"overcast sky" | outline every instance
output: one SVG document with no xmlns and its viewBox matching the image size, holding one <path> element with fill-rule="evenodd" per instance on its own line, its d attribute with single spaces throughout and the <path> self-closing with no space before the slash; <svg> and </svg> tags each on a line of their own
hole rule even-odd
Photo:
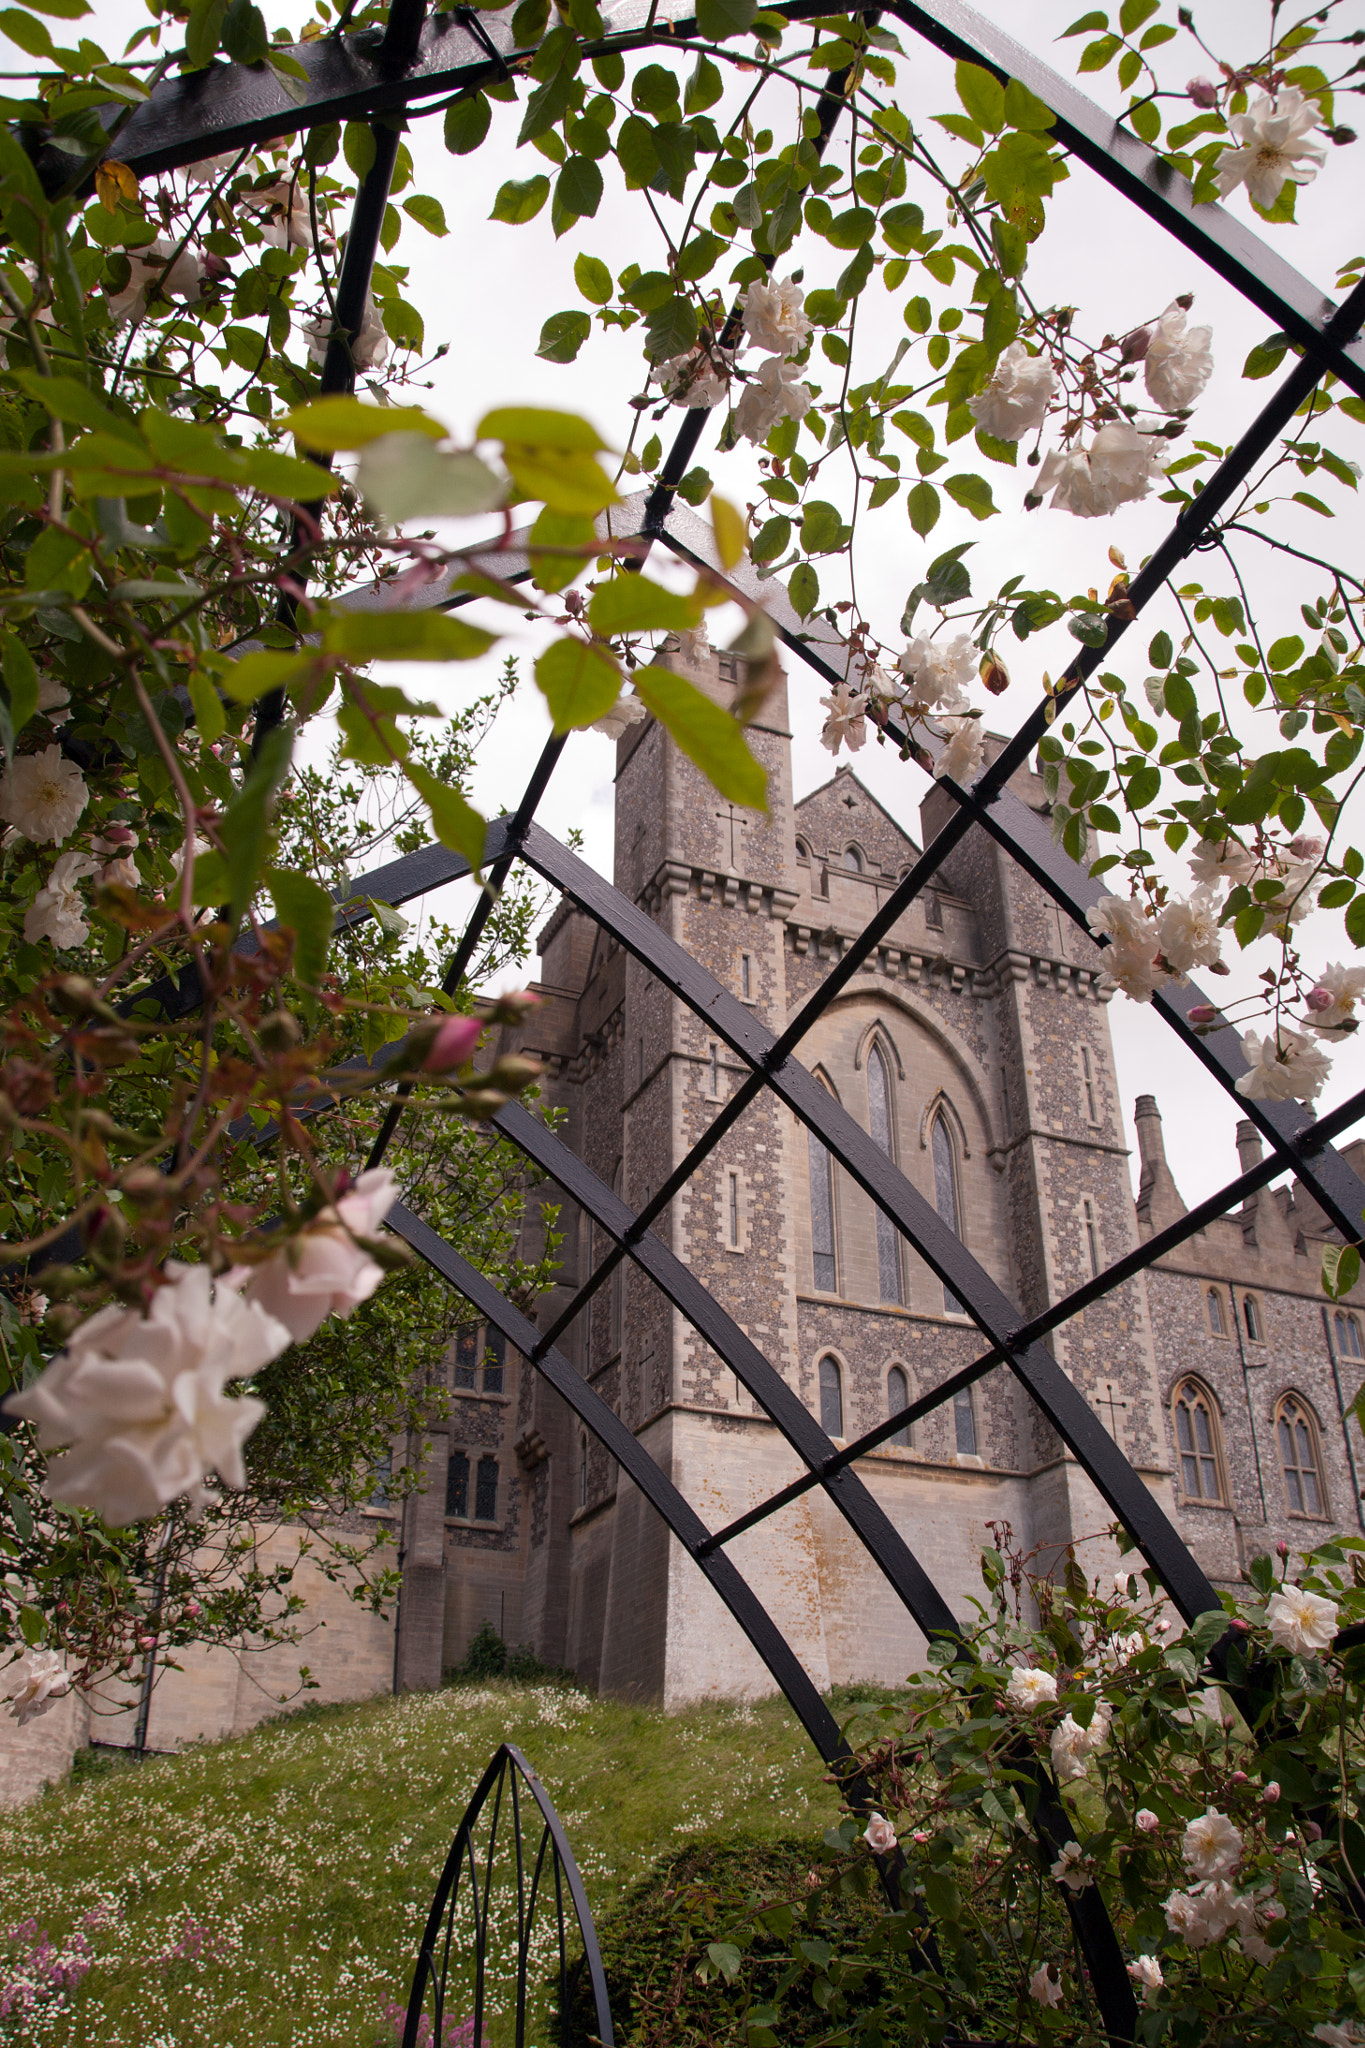
<svg viewBox="0 0 1365 2048">
<path fill-rule="evenodd" d="M 598 215 L 555 242 L 546 213 L 518 229 L 487 220 L 499 184 L 549 168 L 532 148 L 514 149 L 518 110 L 506 108 L 488 144 L 471 159 L 445 153 L 439 117 L 410 125 L 417 189 L 440 196 L 451 232 L 437 242 L 409 223 L 394 258 L 411 264 L 410 297 L 425 315 L 428 343 L 451 342 L 424 401 L 462 438 L 492 405 L 530 401 L 584 412 L 618 448 L 629 431 L 628 399 L 644 385 L 638 334 L 596 333 L 574 366 L 550 366 L 534 356 L 542 322 L 552 313 L 584 303 L 573 282 L 573 259 L 584 249 L 619 270 L 627 259 L 658 263 L 658 240 L 640 195 L 609 191 Z M 1244 356 L 1274 325 L 1078 164 L 1050 204 L 1048 232 L 1032 254 L 1027 278 L 1035 299 L 1076 305 L 1075 327 L 1094 341 L 1156 315 L 1181 291 L 1197 294 L 1192 319 L 1212 322 L 1218 370 L 1192 429 L 1211 441 L 1230 441 L 1273 387 L 1240 380 Z M 927 543 L 916 539 L 899 504 L 878 515 L 859 563 L 859 597 L 890 642 L 907 592 L 933 554 L 966 540 L 978 592 L 1014 573 L 1067 594 L 1108 585 L 1112 543 L 1136 566 L 1166 528 L 1173 508 L 1150 499 L 1109 519 L 1082 522 L 1063 512 L 1022 510 L 1027 472 L 988 465 L 1000 516 L 980 526 L 951 504 Z M 1156 1092 L 1165 1116 L 1168 1155 L 1187 1201 L 1209 1193 L 1235 1172 L 1235 1107 L 1152 1014 L 1118 996 L 1108 1008 L 1127 1113 L 1139 1091 Z M 1299 229 L 1258 229 L 1326 292 L 1359 241 L 1359 151 L 1334 150 L 1316 184 L 1299 192 Z M 613 747 L 595 734 L 572 736 L 540 815 L 549 831 L 583 830 L 588 859 L 610 872 Z M 528 683 L 486 750 L 475 795 L 491 811 L 513 803 L 547 728 L 540 698 Z M 1078 0 L 990 0 L 980 9 L 1070 79 L 1082 43 L 1054 41 L 1078 11 Z M 1011 731 L 1037 700 L 1044 668 L 1057 675 L 1075 648 L 1060 626 L 1020 647 L 1004 643 L 1014 683 L 989 709 L 992 728 Z M 950 159 L 951 148 L 929 118 L 955 106 L 950 65 L 922 45 L 903 69 L 902 105 Z M 821 687 L 797 672 L 791 681 L 797 795 L 826 780 L 834 763 L 819 743 Z M 924 777 L 870 745 L 853 762 L 857 772 L 916 839 Z M 1270 14 L 1262 0 L 1200 0 L 1195 16 L 1213 49 L 1244 58 Z M 858 320 L 868 377 L 880 373 L 901 334 L 899 304 L 918 283 L 890 296 L 873 281 Z M 1246 564 L 1294 629 L 1300 597 L 1310 595 L 1263 550 Z M 1282 532 L 1305 547 L 1346 549 L 1347 529 L 1291 507 Z M 822 243 L 798 245 L 780 269 L 807 260 L 806 288 L 832 283 L 845 259 Z M 1146 674 L 1145 643 L 1171 613 L 1158 607 L 1127 640 L 1116 663 L 1133 686 Z M 757 471 L 748 449 L 709 464 L 735 502 L 752 497 Z M 1186 34 L 1161 53 L 1163 78 L 1175 85 L 1211 67 Z M 147 18 L 131 0 L 104 0 L 95 18 L 112 46 Z M 1338 914 L 1320 914 L 1303 929 L 1313 962 L 1343 956 Z M 488 678 L 473 667 L 423 674 L 419 686 L 447 703 Z M 1324 1107 L 1359 1085 L 1360 1055 L 1339 1050 Z M 1343 423 L 1343 453 L 1365 462 L 1365 430 Z M 505 648 L 533 656 L 537 635 L 517 621 Z M 1111 107 L 1120 103 L 1112 70 L 1085 87 Z M 940 195 L 911 185 L 932 226 L 943 224 Z M 1189 576 L 1221 589 L 1210 556 L 1194 558 Z M 718 423 L 704 432 L 699 461 L 713 453 Z M 1231 207 L 1256 224 L 1241 194 Z M 1275 743 L 1268 725 L 1256 744 Z"/>
</svg>

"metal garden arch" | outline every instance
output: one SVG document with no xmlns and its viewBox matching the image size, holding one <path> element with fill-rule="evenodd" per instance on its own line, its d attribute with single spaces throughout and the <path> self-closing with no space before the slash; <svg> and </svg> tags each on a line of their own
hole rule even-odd
<svg viewBox="0 0 1365 2048">
<path fill-rule="evenodd" d="M 809 1488 L 822 1486 L 927 1636 L 958 1635 L 949 1606 L 853 1469 L 864 1454 L 1002 1363 L 1014 1373 L 1131 1534 L 1187 1621 L 1218 1605 L 1211 1585 L 1095 1413 L 1043 1344 L 1047 1334 L 1286 1170 L 1294 1172 L 1348 1242 L 1360 1235 L 1365 1186 L 1330 1143 L 1365 1114 L 1365 1091 L 1317 1122 L 1302 1105 L 1237 1101 L 1269 1143 L 1262 1163 L 1044 1312 L 1026 1321 L 879 1147 L 798 1061 L 802 1039 L 969 830 L 984 828 L 1081 927 L 1102 886 L 1052 844 L 1048 828 L 1006 786 L 1046 731 L 1042 704 L 968 788 L 944 780 L 954 813 L 785 1031 L 775 1036 L 632 903 L 542 830 L 535 814 L 564 742 L 547 745 L 516 812 L 490 827 L 484 863 L 496 887 L 519 860 L 566 894 L 705 1021 L 748 1071 L 702 1137 L 638 1214 L 520 1105 L 507 1106 L 493 1121 L 603 1229 L 612 1247 L 547 1329 L 538 1329 L 416 1215 L 397 1204 L 387 1221 L 546 1377 L 655 1507 L 735 1617 L 826 1760 L 846 1754 L 834 1719 L 792 1650 L 727 1553 L 733 1539 Z M 840 1451 L 765 1356 L 649 1228 L 761 1090 L 770 1090 L 824 1145 L 963 1304 L 986 1340 L 978 1359 Z M 140 177 L 340 120 L 374 119 L 375 162 L 359 186 L 321 388 L 340 392 L 353 384 L 350 344 L 360 329 L 399 137 L 380 117 L 506 77 L 517 58 L 508 15 L 479 15 L 461 6 L 426 19 L 424 0 L 393 0 L 387 27 L 296 46 L 307 79 L 291 99 L 268 70 L 222 65 L 160 85 L 119 134 L 119 154 Z M 1129 586 L 1137 615 L 1191 551 L 1209 539 L 1230 496 L 1327 372 L 1365 397 L 1365 282 L 1336 305 L 1218 206 L 1193 207 L 1189 189 L 1155 154 L 1012 40 L 957 0 L 894 0 L 850 11 L 891 17 L 947 55 L 1020 80 L 1056 114 L 1054 138 L 1270 316 L 1301 353 L 1298 361 Z M 556 1341 L 625 1257 L 690 1321 L 800 1457 L 805 1475 L 725 1528 L 709 1531 L 628 1430 L 556 1347 Z M 608 514 L 614 536 L 659 546 L 725 580 L 707 527 L 674 501 L 707 417 L 688 411 L 656 485 Z M 1067 1898 L 1110 2038 L 1132 2040 L 1137 2013 L 1120 1949 L 1095 1887 Z M 368 917 L 370 900 L 399 905 L 468 872 L 456 855 L 433 845 L 358 880 L 338 906 L 341 921 Z M 829 681 L 845 678 L 849 650 L 828 626 L 800 621 L 780 585 L 740 568 L 727 580 L 764 606 L 791 652 Z M 588 54 L 679 46 L 694 25 L 685 0 L 631 0 L 605 9 L 607 32 Z M 1229 1092 L 1246 1068 L 1232 1027 L 1199 1037 L 1187 1019 L 1204 994 L 1188 984 L 1154 998 L 1157 1011 Z M 1062 679 L 1060 702 L 1101 662 L 1127 625 L 1111 619 L 1105 648 L 1081 650 Z M 1070 1828 L 1052 1787 L 1041 1784 L 1037 1825 L 1055 1854 Z M 822 145 L 839 120 L 847 74 L 832 74 L 818 103 Z M 450 988 L 464 975 L 488 911 L 482 897 L 447 974 Z M 502 578 L 529 575 L 523 535 L 488 550 Z M 172 1013 L 196 1006 L 194 969 L 152 991 Z M 797 22 L 828 11 L 815 0 L 772 0 L 771 11 Z M 70 161 L 49 147 L 38 152 L 39 173 L 56 189 Z M 392 1104 L 371 1158 L 379 1161 L 403 1112 L 401 1097 Z M 464 601 L 438 582 L 412 601 L 447 606 Z M 365 608 L 379 599 L 364 590 L 343 601 Z"/>
</svg>

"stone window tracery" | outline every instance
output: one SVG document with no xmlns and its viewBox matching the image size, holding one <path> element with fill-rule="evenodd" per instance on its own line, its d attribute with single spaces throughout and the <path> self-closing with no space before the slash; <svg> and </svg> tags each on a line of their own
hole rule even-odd
<svg viewBox="0 0 1365 2048">
<path fill-rule="evenodd" d="M 861 850 L 855 845 L 851 844 L 845 849 L 844 864 L 846 870 L 853 873 L 862 874 L 865 870 L 865 862 Z"/>
<path fill-rule="evenodd" d="M 1355 1316 L 1338 1311 L 1335 1316 L 1334 1323 L 1335 1344 L 1338 1355 L 1358 1359 L 1365 1355 L 1362 1345 L 1360 1326 Z"/>
<path fill-rule="evenodd" d="M 909 1405 L 909 1384 L 907 1374 L 901 1367 L 893 1365 L 887 1374 L 887 1412 L 889 1417 L 900 1412 Z M 907 1449 L 911 1447 L 910 1425 L 906 1424 L 887 1440 L 893 1445 Z"/>
<path fill-rule="evenodd" d="M 941 1219 L 956 1237 L 961 1237 L 956 1149 L 947 1118 L 941 1112 L 934 1117 L 930 1135 L 930 1147 L 934 1171 L 935 1206 Z M 963 1314 L 962 1303 L 945 1283 L 943 1290 L 944 1312 L 951 1314 Z"/>
<path fill-rule="evenodd" d="M 1224 1337 L 1228 1334 L 1225 1321 L 1221 1292 L 1215 1288 L 1208 1288 L 1206 1299 L 1209 1327 L 1215 1337 Z"/>
<path fill-rule="evenodd" d="M 1243 1297 L 1243 1317 L 1247 1339 L 1255 1344 L 1263 1341 L 1262 1323 L 1259 1303 L 1254 1296 L 1248 1294 Z"/>
<path fill-rule="evenodd" d="M 450 1454 L 447 1465 L 445 1514 L 467 1520 L 470 1471 L 470 1460 L 464 1452 L 455 1451 Z"/>
<path fill-rule="evenodd" d="M 1173 1414 L 1182 1488 L 1186 1500 L 1223 1505 L 1227 1499 L 1224 1483 L 1220 1425 L 1213 1397 L 1199 1381 L 1187 1378 L 1177 1386 L 1173 1400 Z"/>
<path fill-rule="evenodd" d="M 894 1161 L 895 1155 L 892 1085 L 888 1062 L 880 1046 L 874 1041 L 869 1050 L 866 1063 L 869 1104 L 869 1130 L 874 1142 L 887 1157 Z M 904 1302 L 899 1237 L 893 1221 L 878 1207 L 876 1214 L 879 1291 L 881 1301 L 899 1305 Z"/>
<path fill-rule="evenodd" d="M 497 1520 L 499 1468 L 496 1458 L 484 1457 L 478 1461 L 476 1477 L 474 1519 L 480 1521 L 493 1521 Z"/>
<path fill-rule="evenodd" d="M 954 1396 L 953 1409 L 955 1449 L 959 1456 L 977 1456 L 977 1434 L 971 1388 L 960 1388 Z"/>
<path fill-rule="evenodd" d="M 1323 1516 L 1325 1495 L 1316 1423 L 1306 1404 L 1294 1395 L 1287 1395 L 1279 1402 L 1276 1413 L 1276 1436 L 1290 1514 L 1316 1518 Z"/>
</svg>

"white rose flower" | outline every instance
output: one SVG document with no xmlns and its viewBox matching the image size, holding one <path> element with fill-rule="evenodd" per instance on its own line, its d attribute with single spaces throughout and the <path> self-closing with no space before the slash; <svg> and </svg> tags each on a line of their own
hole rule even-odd
<svg viewBox="0 0 1365 2048">
<path fill-rule="evenodd" d="M 40 752 L 14 757 L 0 779 L 0 816 L 34 844 L 60 844 L 74 829 L 88 801 L 88 789 L 78 766 L 64 757 L 59 746 L 52 744 Z"/>
<path fill-rule="evenodd" d="M 945 717 L 939 722 L 948 744 L 934 763 L 933 779 L 949 778 L 960 786 L 966 786 L 981 768 L 985 750 L 985 728 L 978 716 Z"/>
<path fill-rule="evenodd" d="M 650 374 L 673 405 L 688 409 L 711 409 L 726 399 L 732 362 L 730 355 L 699 346 L 684 354 L 657 364 Z"/>
<path fill-rule="evenodd" d="M 1007 1704 L 1022 1709 L 1030 1709 L 1056 1700 L 1058 1691 L 1056 1677 L 1052 1672 L 1036 1667 L 1019 1667 L 1012 1670 L 1005 1692 Z"/>
<path fill-rule="evenodd" d="M 130 280 L 122 290 L 109 296 L 107 303 L 116 326 L 121 327 L 142 314 L 151 288 L 159 280 L 159 295 L 191 304 L 199 302 L 204 271 L 199 260 L 188 247 L 177 252 L 177 245 L 159 238 L 143 249 L 125 251 L 130 267 Z"/>
<path fill-rule="evenodd" d="M 1134 1575 L 1125 1568 L 1113 1574 L 1113 1588 L 1115 1595 L 1118 1599 L 1125 1600 L 1133 1596 L 1134 1588 Z"/>
<path fill-rule="evenodd" d="M 351 344 L 351 358 L 358 373 L 382 367 L 387 358 L 389 346 L 388 338 L 372 295 L 367 293 L 360 329 Z M 330 315 L 324 315 L 316 321 L 304 324 L 303 332 L 308 339 L 309 362 L 319 369 L 324 365 L 333 325 Z"/>
<path fill-rule="evenodd" d="M 1048 355 L 1031 355 L 1023 343 L 1015 341 L 1005 350 L 986 389 L 968 401 L 968 408 L 984 433 L 1002 441 L 1017 442 L 1040 429 L 1057 386 L 1056 372 Z"/>
<path fill-rule="evenodd" d="M 1188 862 L 1196 882 L 1202 886 L 1215 887 L 1225 882 L 1235 886 L 1249 883 L 1258 871 L 1257 861 L 1234 839 L 1230 837 L 1224 842 L 1200 840 Z"/>
<path fill-rule="evenodd" d="M 1365 993 L 1365 968 L 1348 968 L 1335 962 L 1324 969 L 1308 999 L 1311 1029 L 1319 1036 L 1332 1040 L 1339 1040 L 1352 1035 L 1349 1027 L 1354 1022 L 1357 1002 Z"/>
<path fill-rule="evenodd" d="M 1288 937 L 1293 926 L 1299 924 L 1316 908 L 1319 889 L 1326 878 L 1320 874 L 1317 860 L 1303 860 L 1281 863 L 1271 873 L 1278 872 L 1282 880 L 1281 894 L 1267 906 L 1265 931 L 1281 938 Z"/>
<path fill-rule="evenodd" d="M 1053 1733 L 1050 1748 L 1052 1766 L 1059 1780 L 1064 1783 L 1084 1776 L 1089 1760 L 1105 1743 L 1112 1715 L 1108 1707 L 1100 1701 L 1089 1727 L 1083 1729 L 1069 1712 Z"/>
<path fill-rule="evenodd" d="M 864 1831 L 864 1837 L 875 1855 L 885 1855 L 894 1852 L 897 1846 L 897 1837 L 894 1825 L 878 1812 L 873 1812 Z"/>
<path fill-rule="evenodd" d="M 1145 386 L 1156 404 L 1173 413 L 1191 407 L 1206 387 L 1215 366 L 1211 351 L 1211 329 L 1208 325 L 1187 329 L 1185 309 L 1174 302 L 1156 323 L 1143 363 Z"/>
<path fill-rule="evenodd" d="M 1298 1655 L 1317 1653 L 1330 1647 L 1338 1629 L 1338 1604 L 1289 1583 L 1277 1591 L 1268 1603 L 1267 1614 L 1272 1641 Z"/>
<path fill-rule="evenodd" d="M 677 636 L 678 645 L 677 650 L 690 667 L 699 668 L 706 664 L 712 652 L 706 623 L 704 619 L 697 627 L 680 631 Z"/>
<path fill-rule="evenodd" d="M 1204 1936 L 1204 1923 L 1199 1900 L 1187 1892 L 1175 1891 L 1164 1901 L 1164 1911 L 1168 1929 L 1194 1946 L 1201 1946 Z"/>
<path fill-rule="evenodd" d="M 31 944 L 47 939 L 59 950 L 71 949 L 83 944 L 89 935 L 89 925 L 84 913 L 85 905 L 76 885 L 96 871 L 95 861 L 80 853 L 68 852 L 58 856 L 47 880 L 37 893 L 25 916 L 23 930 L 25 940 Z"/>
<path fill-rule="evenodd" d="M 967 687 L 977 678 L 978 653 L 969 635 L 958 634 L 949 639 L 936 639 L 922 632 L 904 650 L 897 665 L 906 682 L 900 698 L 911 717 L 938 710 L 957 716 L 968 709 Z"/>
<path fill-rule="evenodd" d="M 1326 145 L 1313 134 L 1320 126 L 1319 109 L 1296 89 L 1284 89 L 1272 98 L 1263 94 L 1254 101 L 1245 113 L 1232 116 L 1229 125 L 1238 146 L 1225 146 L 1217 161 L 1216 178 L 1223 199 L 1244 182 L 1253 201 L 1264 210 L 1273 209 L 1286 182 L 1311 183 L 1326 158 Z"/>
<path fill-rule="evenodd" d="M 56 678 L 48 675 L 40 675 L 38 682 L 38 709 L 54 727 L 68 721 L 69 715 L 69 692 Z"/>
<path fill-rule="evenodd" d="M 1186 1865 L 1197 1879 L 1209 1879 L 1229 1876 L 1240 1861 L 1243 1849 L 1243 1836 L 1229 1818 L 1215 1809 L 1210 1809 L 1187 1824 L 1182 1836 L 1181 1852 Z"/>
<path fill-rule="evenodd" d="M 1116 942 L 1154 945 L 1154 926 L 1144 899 L 1135 897 L 1126 898 L 1105 894 L 1086 912 L 1087 924 L 1094 937 L 1106 936 Z"/>
<path fill-rule="evenodd" d="M 778 357 L 769 357 L 745 385 L 736 409 L 735 422 L 737 434 L 756 445 L 761 444 L 777 423 L 784 418 L 803 419 L 813 401 L 810 388 L 796 376 L 790 365 Z"/>
<path fill-rule="evenodd" d="M 0 1690 L 11 1703 L 9 1714 L 21 1727 L 46 1712 L 71 1691 L 71 1680 L 58 1651 L 27 1648 L 15 1661 L 0 1671 Z"/>
<path fill-rule="evenodd" d="M 836 755 L 841 744 L 847 743 L 851 752 L 860 749 L 865 739 L 865 715 L 868 701 L 866 696 L 851 692 L 847 684 L 840 683 L 834 686 L 832 694 L 821 699 L 821 703 L 828 713 L 821 735 L 822 744 Z"/>
<path fill-rule="evenodd" d="M 760 280 L 750 284 L 742 299 L 744 332 L 755 347 L 782 357 L 792 356 L 800 350 L 812 330 L 812 324 L 804 310 L 804 292 L 793 280 Z"/>
<path fill-rule="evenodd" d="M 397 1182 L 389 1169 L 377 1168 L 361 1174 L 352 1189 L 319 1215 L 277 1254 L 251 1269 L 245 1285 L 246 1297 L 284 1325 L 294 1343 L 307 1341 L 331 1313 L 344 1318 L 373 1294 L 383 1279 L 383 1270 L 355 1239 L 375 1236 L 397 1197 Z"/>
<path fill-rule="evenodd" d="M 1173 978 L 1159 963 L 1151 945 L 1120 941 L 1107 948 L 1104 955 L 1104 986 L 1118 989 L 1137 1003 L 1149 1002 L 1156 992 L 1169 984 Z"/>
<path fill-rule="evenodd" d="M 1089 449 L 1051 450 L 1044 461 L 1030 495 L 1040 497 L 1052 490 L 1051 508 L 1068 510 L 1078 517 L 1106 517 L 1121 505 L 1147 496 L 1154 478 L 1161 474 L 1170 446 L 1163 438 L 1143 434 L 1129 422 L 1110 422 L 1100 429 Z"/>
<path fill-rule="evenodd" d="M 107 1306 L 82 1326 L 37 1381 L 7 1401 L 7 1410 L 35 1422 L 42 1451 L 66 1447 L 49 1462 L 43 1490 L 56 1502 L 95 1509 L 115 1528 L 149 1516 L 182 1494 L 198 1506 L 206 1497 L 204 1479 L 211 1470 L 229 1487 L 245 1484 L 241 1446 L 265 1411 L 263 1402 L 246 1396 L 230 1401 L 223 1392 L 228 1381 L 252 1376 L 287 1346 L 290 1333 L 283 1325 L 221 1281 L 216 1286 L 207 1267 L 169 1263 L 145 1317 L 134 1310 Z"/>
<path fill-rule="evenodd" d="M 1157 918 L 1156 927 L 1160 951 L 1172 973 L 1184 976 L 1196 963 L 1210 968 L 1221 959 L 1221 932 L 1219 924 L 1219 903 L 1210 890 L 1201 889 L 1188 899 L 1172 897 Z"/>
<path fill-rule="evenodd" d="M 1326 2048 L 1359 2048 L 1359 2044 L 1365 2041 L 1365 2032 L 1354 2019 L 1348 2018 L 1334 2023 L 1323 2022 L 1316 2025 L 1313 2031 L 1314 2038 L 1326 2044 Z"/>
<path fill-rule="evenodd" d="M 1054 1880 L 1074 1893 L 1078 1893 L 1088 1888 L 1093 1880 L 1093 1859 L 1083 1852 L 1078 1842 L 1068 1841 L 1049 1870 Z"/>
<path fill-rule="evenodd" d="M 1237 1081 L 1235 1090 L 1246 1099 L 1311 1101 L 1317 1097 L 1330 1073 L 1330 1058 L 1308 1039 L 1282 1024 L 1277 1035 L 1268 1033 L 1263 1037 L 1249 1030 L 1242 1038 L 1242 1051 L 1250 1070 Z"/>
<path fill-rule="evenodd" d="M 1061 1979 L 1053 1977 L 1050 1965 L 1043 1965 L 1029 1977 L 1029 1995 L 1034 2001 L 1054 2009 L 1063 2001 L 1063 1985 Z"/>
<path fill-rule="evenodd" d="M 591 729 L 615 741 L 632 726 L 642 721 L 647 715 L 646 708 L 642 700 L 632 693 L 622 693 L 608 712 L 592 723 Z"/>
<path fill-rule="evenodd" d="M 1135 1985 L 1141 1987 L 1144 2003 L 1155 2003 L 1155 1994 L 1164 1984 L 1164 1975 L 1158 1958 L 1152 1955 L 1142 1955 L 1127 1966 L 1127 1972 Z"/>
<path fill-rule="evenodd" d="M 315 246 L 307 191 L 296 182 L 285 181 L 250 195 L 246 202 L 254 209 L 263 212 L 262 232 L 266 244 L 283 249 L 298 247 L 311 249 Z"/>
</svg>

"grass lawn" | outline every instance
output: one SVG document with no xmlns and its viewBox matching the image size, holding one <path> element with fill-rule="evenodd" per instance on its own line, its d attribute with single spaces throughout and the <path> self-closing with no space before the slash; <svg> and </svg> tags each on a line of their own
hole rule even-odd
<svg viewBox="0 0 1365 2048">
<path fill-rule="evenodd" d="M 452 1834 L 485 1764 L 502 1739 L 521 1747 L 557 1805 L 598 1916 L 660 1858 L 699 1834 L 742 1833 L 762 1842 L 797 1833 L 816 1840 L 837 1809 L 815 1753 L 782 1700 L 747 1706 L 703 1706 L 674 1717 L 545 1685 L 497 1682 L 339 1709 L 304 1710 L 241 1738 L 83 1776 L 0 1822 L 0 2041 L 105 2048 L 394 2048 L 399 2032 L 386 2008 L 405 2004 L 417 1942 Z M 80 1981 L 27 2003 L 23 1979 L 52 1981 L 41 1938 L 74 1963 Z M 504 2035 L 493 2014 L 494 2048 Z"/>
</svg>

